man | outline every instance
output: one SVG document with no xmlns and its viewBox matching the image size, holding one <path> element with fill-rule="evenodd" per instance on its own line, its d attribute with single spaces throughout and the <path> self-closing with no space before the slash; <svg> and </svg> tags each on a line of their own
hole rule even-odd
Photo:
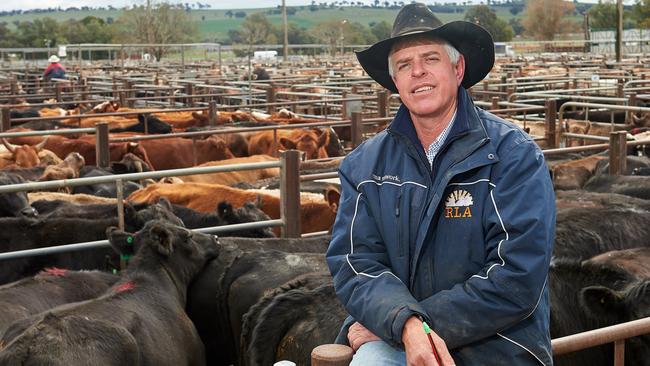
<svg viewBox="0 0 650 366">
<path fill-rule="evenodd" d="M 442 365 L 552 365 L 547 278 L 555 226 L 554 194 L 542 152 L 529 136 L 515 126 L 474 106 L 466 89 L 483 79 L 492 68 L 494 61 L 494 46 L 490 34 L 478 25 L 462 21 L 442 24 L 425 5 L 416 3 L 404 6 L 396 18 L 390 37 L 357 54 L 360 63 L 369 75 L 387 89 L 398 92 L 403 103 L 388 129 L 362 144 L 346 157 L 340 168 L 342 195 L 327 257 L 337 295 L 350 313 L 336 342 L 350 344 L 356 352 L 351 365 L 439 365 L 422 325 L 428 323 Z"/>
<path fill-rule="evenodd" d="M 53 78 L 60 79 L 66 78 L 65 77 L 66 72 L 64 67 L 59 63 L 60 59 L 56 55 L 52 55 L 48 60 L 50 63 L 44 72 L 43 76 L 44 80 L 48 81 Z"/>
</svg>

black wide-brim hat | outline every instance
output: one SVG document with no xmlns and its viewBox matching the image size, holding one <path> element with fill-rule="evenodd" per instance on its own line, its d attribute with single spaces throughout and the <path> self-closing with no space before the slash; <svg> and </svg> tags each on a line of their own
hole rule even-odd
<svg viewBox="0 0 650 366">
<path fill-rule="evenodd" d="M 391 37 L 381 41 L 362 51 L 356 52 L 357 57 L 361 65 L 370 77 L 389 90 L 397 93 L 397 89 L 388 71 L 388 56 L 394 44 L 403 38 L 415 35 L 441 39 L 446 41 L 453 46 L 464 56 L 465 64 L 465 73 L 461 85 L 467 89 L 480 81 L 489 73 L 493 66 L 495 57 L 493 39 L 489 32 L 479 25 L 465 21 L 455 21 L 443 24 L 425 4 L 419 3 L 412 3 L 403 7 L 396 17 L 391 33 Z"/>
</svg>

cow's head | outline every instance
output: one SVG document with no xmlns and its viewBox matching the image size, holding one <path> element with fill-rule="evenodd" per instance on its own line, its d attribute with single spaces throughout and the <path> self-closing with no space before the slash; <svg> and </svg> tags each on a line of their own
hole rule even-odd
<svg viewBox="0 0 650 366">
<path fill-rule="evenodd" d="M 131 262 L 130 266 L 143 270 L 152 271 L 155 275 L 162 276 L 156 280 L 171 281 L 179 291 L 179 299 L 184 302 L 186 289 L 191 280 L 205 265 L 208 261 L 218 256 L 219 246 L 216 236 L 191 231 L 163 220 L 154 220 L 148 222 L 142 229 L 133 235 L 133 244 L 136 249 L 136 253 Z M 124 240 L 124 232 L 114 227 L 107 228 L 107 236 L 112 247 L 121 254 L 125 252 Z"/>
<path fill-rule="evenodd" d="M 580 298 L 581 306 L 593 317 L 601 324 L 612 325 L 620 323 L 648 317 L 650 316 L 650 279 L 643 279 L 632 283 L 622 290 L 616 290 L 603 286 L 592 286 L 586 287 L 581 291 Z M 627 340 L 626 345 L 626 360 L 631 364 L 644 364 L 650 354 L 650 335 L 644 335 L 639 337 L 635 337 Z"/>
<path fill-rule="evenodd" d="M 306 159 L 311 159 L 324 158 L 328 157 L 324 148 L 329 142 L 329 133 L 327 129 L 319 130 L 321 129 L 311 129 L 309 130 L 302 130 L 296 131 L 289 137 L 282 137 L 278 140 L 280 144 L 285 150 L 289 150 L 293 149 L 303 151 Z"/>
<path fill-rule="evenodd" d="M 34 208 L 30 206 L 27 193 L 23 191 L 23 192 L 0 193 L 0 216 L 5 217 L 35 217 L 39 214 Z M 0 173 L 0 185 L 5 185 L 25 183 L 24 179 L 17 175 L 9 173 Z"/>
<path fill-rule="evenodd" d="M 208 140 L 212 148 L 216 153 L 216 155 L 221 158 L 216 160 L 221 160 L 230 159 L 235 157 L 230 150 L 226 142 L 220 137 L 215 135 L 211 135 L 207 140 Z"/>
<path fill-rule="evenodd" d="M 46 137 L 45 139 L 36 145 L 14 145 L 10 143 L 4 138 L 1 139 L 3 144 L 12 155 L 12 159 L 16 167 L 23 168 L 27 168 L 37 166 L 40 164 L 40 159 L 38 155 L 47 142 L 48 138 Z"/>
<path fill-rule="evenodd" d="M 253 202 L 246 202 L 241 208 L 234 209 L 230 203 L 226 201 L 221 201 L 217 206 L 217 212 L 218 216 L 224 225 L 270 220 L 270 217 L 265 213 Z M 270 227 L 254 229 L 247 229 L 237 232 L 237 235 L 248 237 L 256 237 L 260 238 L 269 237 L 275 237 L 275 235 Z"/>
<path fill-rule="evenodd" d="M 152 169 L 149 164 L 139 157 L 132 153 L 126 153 L 119 162 L 112 162 L 110 165 L 113 173 L 118 174 L 136 173 L 143 172 L 151 171 Z"/>
</svg>

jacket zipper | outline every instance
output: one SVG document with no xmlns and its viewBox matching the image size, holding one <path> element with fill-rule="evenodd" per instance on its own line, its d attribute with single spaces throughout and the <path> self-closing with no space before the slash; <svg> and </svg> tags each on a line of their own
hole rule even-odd
<svg viewBox="0 0 650 366">
<path fill-rule="evenodd" d="M 401 188 L 397 196 L 397 201 L 395 209 L 395 216 L 396 234 L 398 249 L 398 255 L 402 258 L 404 255 L 404 243 L 402 242 L 401 233 L 402 229 L 400 223 L 400 212 L 402 193 Z"/>
</svg>

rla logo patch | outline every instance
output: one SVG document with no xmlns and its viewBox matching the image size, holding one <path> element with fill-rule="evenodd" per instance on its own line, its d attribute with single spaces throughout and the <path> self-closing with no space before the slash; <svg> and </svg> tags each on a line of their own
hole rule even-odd
<svg viewBox="0 0 650 366">
<path fill-rule="evenodd" d="M 464 190 L 460 189 L 451 192 L 447 199 L 445 203 L 445 218 L 471 218 L 472 214 L 470 206 L 474 205 L 473 204 L 473 199 L 472 195 L 468 192 Z"/>
</svg>

